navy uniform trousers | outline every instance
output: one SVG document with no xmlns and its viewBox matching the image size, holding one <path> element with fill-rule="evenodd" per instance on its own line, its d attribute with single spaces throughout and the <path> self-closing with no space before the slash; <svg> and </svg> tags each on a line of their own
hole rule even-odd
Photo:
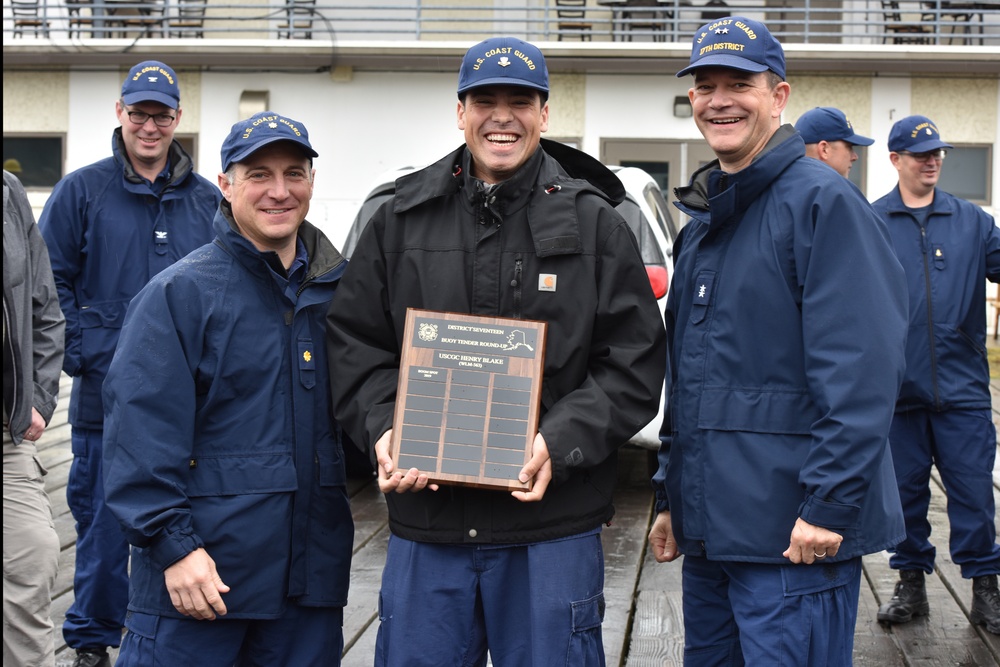
<svg viewBox="0 0 1000 667">
<path fill-rule="evenodd" d="M 950 527 L 950 551 L 953 562 L 960 566 L 963 578 L 969 578 L 1000 573 L 1000 547 L 996 542 L 996 517 L 992 473 L 996 456 L 996 433 L 990 408 L 934 412 L 930 410 L 912 410 L 895 413 L 890 430 L 890 446 L 905 519 L 907 538 L 896 548 L 889 565 L 896 570 L 921 570 L 928 574 L 933 572 L 936 550 L 930 541 L 931 526 L 927 518 L 931 496 L 930 485 L 931 466 L 936 466 L 947 494 L 947 511 Z"/>
</svg>

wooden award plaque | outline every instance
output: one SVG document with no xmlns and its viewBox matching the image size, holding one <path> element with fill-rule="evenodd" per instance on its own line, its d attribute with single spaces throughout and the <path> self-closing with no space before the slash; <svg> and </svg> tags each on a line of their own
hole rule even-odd
<svg viewBox="0 0 1000 667">
<path fill-rule="evenodd" d="M 538 423 L 546 327 L 544 322 L 478 316 L 412 309 L 407 310 L 391 445 L 395 470 L 420 469 L 434 482 L 510 490 L 529 490 L 531 484 L 522 484 L 516 477 L 529 458 Z"/>
</svg>

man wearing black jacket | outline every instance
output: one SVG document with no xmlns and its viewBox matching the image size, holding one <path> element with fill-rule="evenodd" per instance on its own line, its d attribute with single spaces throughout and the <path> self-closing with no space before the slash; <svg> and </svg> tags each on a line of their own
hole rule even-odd
<svg viewBox="0 0 1000 667">
<path fill-rule="evenodd" d="M 543 55 L 535 46 L 507 36 L 475 44 L 465 55 L 459 75 L 457 121 L 467 143 L 433 165 L 397 180 L 395 197 L 376 212 L 362 236 L 328 314 L 328 332 L 335 415 L 354 441 L 363 444 L 376 464 L 380 488 L 386 493 L 392 532 L 382 581 L 377 659 L 392 665 L 486 665 L 488 651 L 494 666 L 604 665 L 601 625 L 604 609 L 601 527 L 611 519 L 618 448 L 656 414 L 665 367 L 664 330 L 634 237 L 614 206 L 625 195 L 620 182 L 596 160 L 576 150 L 539 138 L 548 125 L 548 76 Z M 530 490 L 510 492 L 430 483 L 426 470 L 394 470 L 389 450 L 406 307 L 548 322 L 539 429 L 519 481 L 532 483 Z"/>
</svg>

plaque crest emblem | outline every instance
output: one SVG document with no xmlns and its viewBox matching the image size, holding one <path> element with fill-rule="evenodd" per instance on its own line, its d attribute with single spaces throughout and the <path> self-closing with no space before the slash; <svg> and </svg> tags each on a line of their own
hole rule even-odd
<svg viewBox="0 0 1000 667">
<path fill-rule="evenodd" d="M 438 327 L 436 324 L 424 322 L 419 325 L 418 334 L 419 338 L 423 341 L 428 342 L 436 340 L 438 337 Z"/>
</svg>

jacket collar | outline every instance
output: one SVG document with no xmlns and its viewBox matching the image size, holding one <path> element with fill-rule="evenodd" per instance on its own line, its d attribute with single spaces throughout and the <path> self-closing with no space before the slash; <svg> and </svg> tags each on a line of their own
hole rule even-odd
<svg viewBox="0 0 1000 667">
<path fill-rule="evenodd" d="M 935 186 L 933 200 L 929 210 L 928 216 L 936 214 L 943 214 L 950 215 L 956 213 L 956 208 L 953 200 L 948 194 L 936 187 Z M 909 209 L 902 201 L 900 189 L 898 183 L 886 196 L 885 201 L 886 211 L 891 214 L 905 214 L 909 215 Z"/>
<path fill-rule="evenodd" d="M 304 243 L 309 262 L 308 268 L 303 284 L 313 280 L 330 281 L 339 279 L 346 268 L 347 262 L 343 256 L 322 232 L 308 221 L 304 220 L 297 231 L 298 238 Z M 264 254 L 277 255 L 273 252 L 262 252 L 241 234 L 235 222 L 230 203 L 223 198 L 213 223 L 218 243 L 238 260 L 247 270 L 260 276 L 271 276 Z"/>
<path fill-rule="evenodd" d="M 179 185 L 193 172 L 193 161 L 178 141 L 172 140 L 168 152 L 168 163 L 170 170 L 165 190 Z M 121 126 L 114 129 L 113 138 L 113 154 L 116 161 L 122 165 L 125 180 L 134 185 L 144 185 L 145 179 L 136 172 L 128 157 L 125 146 Z"/>
<path fill-rule="evenodd" d="M 713 223 L 741 216 L 750 205 L 797 159 L 805 159 L 804 142 L 791 125 L 785 124 L 778 128 L 763 149 L 752 161 L 750 165 L 736 173 L 726 173 L 720 169 L 718 160 L 714 160 L 695 172 L 688 186 L 677 188 L 675 193 L 679 200 L 678 207 L 688 213 L 709 212 Z"/>
<path fill-rule="evenodd" d="M 625 190 L 620 180 L 606 167 L 591 156 L 567 145 L 541 138 L 540 147 L 525 166 L 507 184 L 517 180 L 530 192 L 536 184 L 534 180 L 523 175 L 527 173 L 538 173 L 535 160 L 540 160 L 543 153 L 551 158 L 561 171 L 547 171 L 539 173 L 542 179 L 561 176 L 586 181 L 594 191 L 613 205 L 621 203 L 625 198 Z M 393 208 L 394 212 L 401 213 L 432 199 L 460 191 L 470 179 L 469 162 L 471 158 L 466 146 L 462 145 L 448 155 L 425 168 L 397 179 Z M 515 197 L 524 190 L 514 187 L 508 189 L 507 197 Z"/>
<path fill-rule="evenodd" d="M 592 157 L 570 147 L 543 139 L 540 148 L 512 178 L 497 185 L 490 194 L 498 200 L 491 205 L 502 214 L 514 213 L 527 205 L 528 224 L 537 254 L 542 256 L 580 252 L 582 248 L 576 202 L 581 193 L 586 192 L 599 196 L 613 206 L 624 200 L 625 190 L 618 177 Z M 403 213 L 439 197 L 457 194 L 471 215 L 484 196 L 477 179 L 470 176 L 471 155 L 465 145 L 426 168 L 397 179 L 392 207 L 395 214 Z"/>
</svg>

